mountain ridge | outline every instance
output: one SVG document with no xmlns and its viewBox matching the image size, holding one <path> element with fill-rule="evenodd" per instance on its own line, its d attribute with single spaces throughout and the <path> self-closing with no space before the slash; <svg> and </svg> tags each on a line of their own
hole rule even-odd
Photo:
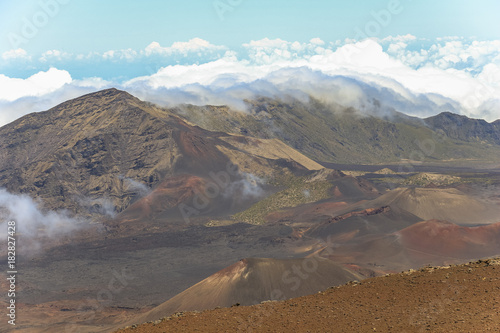
<svg viewBox="0 0 500 333">
<path fill-rule="evenodd" d="M 33 197 L 40 197 L 48 209 L 68 209 L 73 212 L 88 213 L 102 212 L 104 208 L 103 200 L 109 201 L 117 212 L 121 211 L 139 196 L 131 184 L 152 189 L 166 177 L 175 176 L 181 173 L 204 177 L 208 177 L 210 173 L 224 170 L 231 161 L 241 164 L 251 165 L 265 174 L 280 170 L 316 168 L 320 166 L 298 152 L 278 142 L 266 141 L 255 142 L 221 132 L 213 132 L 191 124 L 178 116 L 147 102 L 143 102 L 126 92 L 112 88 L 72 99 L 44 112 L 30 114 L 0 128 L 0 185 L 13 193 L 26 193 Z M 275 153 L 271 156 L 258 156 L 258 145 L 264 145 L 269 149 L 276 145 Z M 283 161 L 293 161 L 294 157 L 300 161 L 283 166 Z"/>
<path fill-rule="evenodd" d="M 488 122 L 482 119 L 475 119 L 462 115 L 455 114 L 450 112 L 443 112 L 432 117 L 424 118 L 424 122 L 430 127 L 435 130 L 440 130 L 450 138 L 457 139 L 464 141 L 471 140 L 492 142 L 496 144 L 500 144 L 500 119 L 496 120 L 492 122 Z"/>
<path fill-rule="evenodd" d="M 491 160 L 491 156 L 500 156 L 500 148 L 496 139 L 488 141 L 469 140 L 467 136 L 456 137 L 449 131 L 450 135 L 425 123 L 425 119 L 408 116 L 395 110 L 389 113 L 376 111 L 361 113 L 352 108 L 345 108 L 338 105 L 328 105 L 312 98 L 307 103 L 291 98 L 284 100 L 278 98 L 274 99 L 261 97 L 254 100 L 247 100 L 248 112 L 235 111 L 225 106 L 207 106 L 201 107 L 190 105 L 168 109 L 172 112 L 197 125 L 209 129 L 266 138 L 278 138 L 290 146 L 316 161 L 349 164 L 401 163 L 423 153 L 426 162 L 433 163 L 450 160 L 461 163 L 470 163 L 477 159 L 476 164 Z M 422 148 L 423 143 L 432 142 L 432 150 Z"/>
<path fill-rule="evenodd" d="M 315 100 L 308 104 L 297 100 L 257 99 L 249 102 L 256 112 L 238 113 L 225 107 L 194 107 L 183 116 L 179 110 L 161 108 L 117 89 L 108 89 L 65 102 L 45 112 L 30 114 L 0 129 L 0 184 L 13 194 L 27 194 L 48 210 L 65 209 L 82 217 L 90 226 L 62 236 L 45 236 L 50 227 L 34 225 L 33 236 L 45 253 L 22 261 L 33 273 L 25 277 L 30 289 L 22 291 L 23 298 L 34 304 L 30 312 L 51 314 L 45 319 L 39 317 L 22 322 L 25 328 L 33 324 L 43 331 L 45 323 L 57 327 L 68 320 L 93 332 L 125 317 L 114 316 L 118 308 L 104 309 L 90 325 L 76 308 L 108 285 L 111 270 L 132 269 L 138 279 L 114 298 L 112 306 L 127 306 L 134 315 L 183 294 L 165 307 L 166 312 L 179 310 L 178 305 L 211 307 L 210 299 L 217 300 L 226 307 L 241 298 L 248 301 L 260 283 L 268 287 L 258 300 L 266 299 L 271 286 L 289 290 L 281 275 L 313 259 L 318 266 L 315 280 L 301 282 L 303 290 L 312 293 L 315 285 L 324 285 L 327 277 L 349 274 L 365 277 L 416 267 L 429 261 L 435 263 L 469 259 L 468 250 L 484 255 L 497 254 L 495 239 L 500 224 L 475 229 L 468 225 L 492 222 L 485 209 L 500 202 L 496 191 L 500 175 L 495 170 L 445 169 L 471 158 L 495 158 L 496 144 L 447 138 L 431 128 L 422 120 L 394 112 L 383 119 L 360 114 L 354 109 L 334 109 Z M 371 165 L 376 173 L 360 173 L 322 168 L 317 156 L 358 159 L 368 162 L 391 157 L 404 164 L 406 155 L 419 147 L 413 140 L 435 140 L 435 154 L 429 153 L 427 159 L 441 163 L 441 172 L 455 172 L 461 181 L 446 188 L 433 184 L 405 187 L 404 180 L 411 178 L 411 172 L 399 172 L 399 167 Z M 235 263 L 240 269 L 232 270 L 236 283 L 218 284 L 206 278 Z M 414 245 L 436 231 L 433 241 L 442 245 L 429 254 Z M 238 264 L 240 258 L 253 258 L 263 258 L 264 267 L 273 262 L 280 270 L 263 269 L 254 259 Z M 461 257 L 457 258 L 445 251 L 449 242 Z M 196 290 L 211 296 L 199 304 Z M 456 242 L 446 237 L 451 232 L 465 237 Z M 62 279 L 57 286 L 50 285 L 54 279 Z M 457 227 L 444 221 L 464 224 Z"/>
</svg>

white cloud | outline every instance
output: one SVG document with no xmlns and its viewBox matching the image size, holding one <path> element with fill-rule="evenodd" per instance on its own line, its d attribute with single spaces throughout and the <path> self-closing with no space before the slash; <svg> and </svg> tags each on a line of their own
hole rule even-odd
<svg viewBox="0 0 500 333">
<path fill-rule="evenodd" d="M 405 35 L 390 36 L 386 37 L 381 40 L 382 43 L 387 42 L 392 43 L 397 42 L 401 42 L 406 43 L 412 41 L 416 41 L 417 39 L 417 37 L 413 35 L 409 34 Z"/>
<path fill-rule="evenodd" d="M 165 48 L 161 47 L 161 45 L 157 42 L 153 41 L 155 42 L 150 43 L 145 49 L 145 52 L 148 56 L 155 53 L 162 53 Z"/>
<path fill-rule="evenodd" d="M 119 179 L 123 181 L 124 189 L 125 191 L 129 191 L 134 192 L 142 197 L 146 196 L 151 193 L 151 189 L 146 185 L 145 184 L 123 176 L 119 176 Z"/>
<path fill-rule="evenodd" d="M 199 65 L 173 65 L 162 68 L 156 73 L 150 76 L 140 77 L 129 81 L 125 83 L 125 87 L 140 83 L 144 83 L 154 88 L 173 88 L 193 84 L 210 85 L 219 78 L 227 74 L 232 76 L 232 83 L 245 82 L 249 82 L 258 79 L 264 75 L 269 71 L 250 66 L 246 61 L 239 61 L 232 54 L 228 54 L 227 56 L 215 61 Z"/>
<path fill-rule="evenodd" d="M 44 111 L 69 99 L 74 98 L 87 93 L 111 87 L 112 82 L 96 77 L 79 80 L 73 80 L 67 71 L 54 68 L 48 70 L 39 72 L 25 79 L 17 78 L 13 78 L 0 74 L 0 127 L 22 116 L 32 112 Z"/>
<path fill-rule="evenodd" d="M 196 52 L 206 50 L 215 50 L 213 49 L 219 50 L 225 48 L 223 47 L 217 46 L 212 44 L 205 40 L 198 38 L 194 38 L 186 42 L 176 42 L 172 44 L 171 49 L 181 53 Z"/>
<path fill-rule="evenodd" d="M 20 237 L 24 240 L 22 248 L 23 254 L 29 254 L 34 253 L 42 248 L 42 243 L 46 241 L 44 237 L 56 238 L 88 226 L 88 222 L 81 219 L 74 218 L 64 211 L 57 212 L 53 211 L 44 212 L 41 206 L 29 196 L 22 194 L 16 195 L 0 187 L 0 223 L 2 230 L 0 234 L 4 240 L 7 236 L 7 221 L 15 221 L 17 230 Z"/>
<path fill-rule="evenodd" d="M 467 71 L 451 68 L 443 68 L 431 63 L 416 69 L 385 52 L 380 44 L 372 40 L 343 45 L 334 51 L 317 52 L 312 43 L 292 43 L 279 39 L 264 39 L 246 44 L 250 60 L 240 59 L 231 53 L 218 60 L 199 65 L 184 65 L 166 66 L 153 75 L 134 79 L 124 83 L 125 87 L 139 92 L 144 91 L 143 87 L 161 90 L 164 95 L 166 89 L 195 103 L 235 103 L 234 95 L 223 98 L 223 94 L 233 93 L 237 90 L 231 87 L 263 80 L 279 87 L 279 91 L 295 88 L 302 89 L 313 95 L 328 96 L 331 86 L 322 87 L 306 80 L 319 80 L 318 76 L 310 77 L 304 75 L 297 77 L 285 75 L 280 70 L 288 68 L 307 68 L 332 78 L 339 76 L 354 78 L 358 82 L 362 82 L 378 87 L 385 87 L 409 99 L 414 99 L 421 95 L 429 94 L 433 96 L 425 99 L 436 106 L 450 104 L 450 100 L 455 100 L 467 107 L 462 111 L 473 116 L 480 116 L 482 111 L 475 109 L 490 99 L 493 93 L 500 94 L 495 82 L 497 73 L 492 66 L 485 67 L 486 72 L 474 75 Z M 364 97 L 363 93 L 354 84 L 344 90 L 340 89 L 330 95 L 338 99 L 339 104 L 362 105 L 357 102 Z M 392 46 L 393 52 L 398 44 L 401 51 L 406 49 L 404 40 L 414 40 L 414 36 L 404 36 L 393 40 Z M 450 46 L 440 55 L 448 62 L 457 51 Z M 500 117 L 498 111 L 489 113 L 485 116 L 489 121 Z M 301 51 L 303 56 L 286 56 L 292 49 Z M 488 95 L 480 96 L 477 91 L 485 90 L 487 86 Z M 478 100 L 473 106 L 469 101 L 472 96 Z M 412 55 L 425 57 L 425 52 Z M 203 94 L 204 98 L 193 97 L 197 94 Z M 484 79 L 489 72 L 489 82 Z M 456 48 L 462 49 L 459 44 L 454 44 Z M 324 82 L 331 84 L 331 79 Z M 151 93 L 146 94 L 151 97 Z"/>
<path fill-rule="evenodd" d="M 93 59 L 94 60 L 100 60 L 98 59 L 103 58 L 103 56 L 104 55 L 94 51 L 86 54 L 78 54 L 73 58 L 77 61 L 81 61 Z"/>
<path fill-rule="evenodd" d="M 465 39 L 463 37 L 455 36 L 446 36 L 442 37 L 437 37 L 436 40 L 439 41 L 450 41 L 457 40 L 461 40 Z"/>
<path fill-rule="evenodd" d="M 138 54 L 138 52 L 134 50 L 129 48 L 130 49 L 116 50 L 110 50 L 103 53 L 102 58 L 105 60 L 111 60 L 113 61 L 122 60 L 129 61 L 127 62 L 133 61 L 137 58 Z"/>
<path fill-rule="evenodd" d="M 24 49 L 20 48 L 16 49 L 13 49 L 2 53 L 2 59 L 6 61 L 18 59 L 25 60 L 30 60 L 31 58 Z"/>
<path fill-rule="evenodd" d="M 310 40 L 310 43 L 316 45 L 320 45 L 320 46 L 325 44 L 325 42 L 319 38 L 314 38 Z"/>
<path fill-rule="evenodd" d="M 260 40 L 252 41 L 243 45 L 243 46 L 247 52 L 249 59 L 258 64 L 273 64 L 281 61 L 300 60 L 308 60 L 312 55 L 331 53 L 331 49 L 324 49 L 325 42 L 318 38 L 311 39 L 309 43 L 301 43 L 297 41 L 293 42 L 289 42 L 281 39 L 273 39 L 265 38 Z"/>
<path fill-rule="evenodd" d="M 385 38 L 380 43 L 385 46 L 387 53 L 414 68 L 423 67 L 429 65 L 443 69 L 457 69 L 476 73 L 481 71 L 484 66 L 494 61 L 494 59 L 500 55 L 500 40 L 484 41 L 475 41 L 457 37 L 440 38 L 435 42 L 430 44 L 430 42 L 425 40 L 413 38 L 406 38 L 398 36 Z M 427 47 L 422 47 L 422 43 L 429 44 Z"/>
<path fill-rule="evenodd" d="M 264 49 L 268 50 L 281 49 L 289 48 L 288 47 L 291 43 L 287 41 L 280 39 L 279 38 L 275 39 L 264 38 L 264 39 L 254 41 L 254 40 L 247 44 L 243 44 L 244 47 L 255 49 Z"/>
<path fill-rule="evenodd" d="M 237 53 L 222 46 L 217 46 L 198 38 L 164 47 L 154 41 L 139 53 L 133 50 L 109 51 L 99 57 L 121 62 L 150 56 L 201 55 L 205 63 L 168 65 L 160 68 L 150 75 L 135 78 L 124 82 L 111 82 L 98 78 L 72 80 L 68 72 L 55 69 L 39 73 L 25 80 L 9 78 L 0 74 L 0 100 L 4 100 L 2 108 L 12 110 L 6 101 L 22 104 L 21 110 L 28 110 L 29 96 L 36 96 L 46 104 L 36 104 L 36 111 L 41 110 L 40 105 L 48 105 L 80 91 L 92 91 L 112 86 L 127 90 L 141 98 L 163 104 L 191 103 L 200 105 L 209 104 L 228 104 L 239 109 L 244 109 L 245 105 L 242 100 L 258 95 L 273 96 L 289 94 L 303 98 L 306 93 L 318 98 L 364 109 L 372 107 L 368 99 L 378 94 L 387 100 L 386 106 L 417 115 L 429 115 L 446 110 L 458 112 L 471 116 L 494 120 L 499 118 L 500 74 L 500 41 L 469 41 L 464 39 L 450 38 L 434 42 L 407 35 L 387 38 L 379 41 L 372 39 L 359 42 L 326 43 L 318 38 L 303 42 L 264 38 L 243 45 L 243 52 Z M 93 61 L 97 59 L 94 54 L 84 58 L 92 57 Z"/>
<path fill-rule="evenodd" d="M 69 53 L 58 50 L 48 50 L 42 54 L 39 60 L 42 62 L 54 61 L 58 61 L 67 60 L 71 59 L 72 55 Z"/>
<path fill-rule="evenodd" d="M 72 85 L 79 87 L 83 87 L 99 89 L 104 89 L 112 86 L 114 84 L 110 81 L 108 81 L 98 77 L 90 77 L 92 78 L 87 78 L 80 80 L 74 80 L 72 81 Z"/>
<path fill-rule="evenodd" d="M 157 42 L 152 42 L 145 48 L 144 53 L 147 56 L 156 55 L 154 54 L 168 56 L 174 54 L 181 54 L 186 56 L 190 53 L 201 53 L 218 51 L 222 51 L 226 49 L 224 46 L 220 46 L 214 45 L 205 40 L 198 38 L 194 38 L 186 42 L 175 42 L 169 47 L 163 47 Z"/>
<path fill-rule="evenodd" d="M 51 67 L 47 72 L 39 72 L 26 79 L 12 78 L 6 76 L 0 73 L 0 100 L 9 101 L 13 101 L 22 97 L 31 96 L 41 96 L 55 91 L 64 85 L 72 81 L 70 74 L 64 70 L 59 70 Z"/>
</svg>

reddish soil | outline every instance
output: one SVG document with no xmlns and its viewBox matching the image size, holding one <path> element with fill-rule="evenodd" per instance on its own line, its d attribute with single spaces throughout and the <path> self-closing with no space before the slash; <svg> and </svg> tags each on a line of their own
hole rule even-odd
<svg viewBox="0 0 500 333">
<path fill-rule="evenodd" d="M 251 258 L 243 259 L 232 265 L 214 274 L 144 314 L 131 319 L 126 323 L 130 325 L 140 322 L 153 321 L 180 311 L 184 312 L 189 311 L 212 309 L 218 307 L 229 307 L 234 304 L 248 305 L 257 304 L 262 301 L 272 300 L 282 300 L 315 293 L 331 286 L 336 286 L 364 277 L 326 259 L 317 257 L 306 261 L 302 259 L 291 259 L 285 260 L 262 258 Z M 314 263 L 315 270 L 301 273 L 302 280 L 296 275 L 297 269 L 305 271 L 305 262 Z"/>
<path fill-rule="evenodd" d="M 370 208 L 360 211 L 355 211 L 345 214 L 333 217 L 334 218 L 329 219 L 329 222 L 336 222 L 347 219 L 348 218 L 354 216 L 368 216 L 389 212 L 391 207 L 387 206 L 382 206 L 384 207 L 376 208 Z"/>
<path fill-rule="evenodd" d="M 119 217 L 119 220 L 126 220 L 151 218 L 155 214 L 177 206 L 181 203 L 187 201 L 195 195 L 196 191 L 201 191 L 205 185 L 206 181 L 200 177 L 189 175 L 181 175 L 168 178 L 161 183 L 148 195 L 142 198 L 128 207 Z"/>
<path fill-rule="evenodd" d="M 396 233 L 401 236 L 401 242 L 406 248 L 414 251 L 414 254 L 436 255 L 460 258 L 469 257 L 475 258 L 487 256 L 500 251 L 500 244 L 498 241 L 500 237 L 500 222 L 493 224 L 475 227 L 465 227 L 444 221 L 434 220 L 430 220 L 415 224 Z"/>
<path fill-rule="evenodd" d="M 498 332 L 500 328 L 500 260 L 487 260 L 468 264 L 443 268 L 428 268 L 364 280 L 358 283 L 351 283 L 312 295 L 279 302 L 268 302 L 253 306 L 243 306 L 210 310 L 202 312 L 179 313 L 161 320 L 117 331 L 119 333 L 190 332 L 373 332 Z"/>
</svg>

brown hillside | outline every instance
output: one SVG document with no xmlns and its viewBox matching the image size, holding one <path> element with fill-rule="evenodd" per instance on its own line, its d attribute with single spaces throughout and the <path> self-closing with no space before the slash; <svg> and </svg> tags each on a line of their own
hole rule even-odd
<svg viewBox="0 0 500 333">
<path fill-rule="evenodd" d="M 303 170 L 322 168 L 321 166 L 278 140 L 255 140 L 220 132 L 212 132 L 193 125 L 166 110 L 140 100 L 126 92 L 115 89 L 108 89 L 70 100 L 43 112 L 32 113 L 0 128 L 0 186 L 13 193 L 24 193 L 41 199 L 46 209 L 64 209 L 83 214 L 92 214 L 98 212 L 103 199 L 109 201 L 117 212 L 122 211 L 141 196 L 140 191 L 130 185 L 130 181 L 138 182 L 145 188 L 153 189 L 166 179 L 182 174 L 187 174 L 207 178 L 210 173 L 225 171 L 229 162 L 238 165 L 240 170 L 250 172 L 262 176 L 289 168 Z M 261 154 L 264 150 L 270 153 Z"/>
<path fill-rule="evenodd" d="M 434 220 L 419 222 L 396 233 L 401 236 L 400 242 L 406 248 L 408 252 L 415 252 L 414 255 L 427 257 L 432 256 L 436 256 L 462 258 L 469 258 L 489 256 L 493 253 L 500 253 L 500 223 L 493 224 L 475 227 L 465 227 L 456 225 L 449 222 Z"/>
<path fill-rule="evenodd" d="M 243 259 L 207 278 L 145 314 L 135 318 L 131 322 L 144 322 L 167 316 L 179 311 L 205 310 L 217 307 L 228 307 L 234 304 L 250 305 L 271 299 L 286 299 L 314 293 L 323 290 L 332 285 L 339 285 L 355 279 L 361 279 L 359 275 L 327 259 L 316 257 L 309 259 L 289 259 L 285 260 L 261 258 L 251 258 Z"/>
<path fill-rule="evenodd" d="M 352 283 L 312 295 L 279 302 L 270 302 L 258 305 L 217 309 L 201 312 L 182 313 L 149 323 L 117 331 L 117 333 L 193 332 L 424 332 L 498 332 L 500 328 L 500 260 L 486 260 L 463 265 L 440 268 L 428 268 L 365 280 L 359 283 Z"/>
<path fill-rule="evenodd" d="M 437 219 L 444 220 L 458 224 L 470 224 L 491 223 L 498 222 L 498 216 L 500 216 L 500 210 L 498 206 L 484 203 L 454 188 L 399 188 L 382 195 L 368 205 L 388 205 L 392 207 L 398 207 L 407 211 L 419 217 L 423 220 Z"/>
<path fill-rule="evenodd" d="M 500 223 L 477 227 L 471 227 L 461 226 L 444 221 L 431 220 L 417 223 L 391 234 L 379 235 L 366 235 L 358 238 L 354 238 L 348 242 L 337 247 L 333 251 L 327 248 L 320 254 L 340 263 L 355 263 L 360 266 L 370 268 L 381 274 L 400 271 L 428 264 L 437 265 L 457 264 L 483 257 L 490 257 L 500 254 L 499 238 Z"/>
</svg>

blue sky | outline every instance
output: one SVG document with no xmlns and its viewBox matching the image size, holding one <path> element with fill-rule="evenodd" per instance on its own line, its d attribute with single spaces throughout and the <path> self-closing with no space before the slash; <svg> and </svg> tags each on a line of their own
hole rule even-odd
<svg viewBox="0 0 500 333">
<path fill-rule="evenodd" d="M 184 41 L 197 37 L 208 40 L 212 43 L 235 47 L 251 40 L 278 38 L 303 42 L 315 37 L 330 41 L 355 37 L 354 27 L 362 27 L 372 19 L 371 12 L 386 9 L 391 1 L 384 0 L 339 1 L 333 0 L 216 0 L 184 1 L 154 0 L 144 1 L 120 0 L 64 0 L 56 14 L 39 32 L 37 36 L 21 46 L 29 52 L 40 53 L 48 49 L 60 49 L 69 52 L 107 51 L 111 49 L 142 48 L 152 41 L 157 41 L 161 44 L 171 44 L 176 41 Z M 393 17 L 391 23 L 382 30 L 379 37 L 410 34 L 423 38 L 433 38 L 447 36 L 474 36 L 479 39 L 498 39 L 500 32 L 498 14 L 500 10 L 500 2 L 493 0 L 450 0 L 432 1 L 428 0 L 412 1 L 400 0 L 401 13 Z M 24 18 L 31 19 L 42 7 L 39 0 L 2 0 L 0 6 L 0 26 L 2 31 L 0 53 L 12 48 L 5 32 L 21 33 Z M 222 21 L 215 7 L 222 8 Z M 48 4 L 56 0 L 40 0 Z"/>
<path fill-rule="evenodd" d="M 0 87 L 5 92 L 0 94 L 0 119 L 13 108 L 1 102 L 33 97 L 40 98 L 64 86 L 94 89 L 110 86 L 135 87 L 141 82 L 150 87 L 172 89 L 194 84 L 208 87 L 223 75 L 232 77 L 234 84 L 265 78 L 275 69 L 303 66 L 332 75 L 348 75 L 380 84 L 384 81 L 374 75 L 395 81 L 416 94 L 435 93 L 456 100 L 467 94 L 481 95 L 481 108 L 488 102 L 488 111 L 474 110 L 468 113 L 491 119 L 491 95 L 499 89 L 495 83 L 499 62 L 500 44 L 500 1 L 490 0 L 471 1 L 467 0 L 362 0 L 358 1 L 318 0 L 226 0 L 180 1 L 158 0 L 143 1 L 121 0 L 0 0 Z M 351 45 L 368 37 L 373 40 L 354 63 L 347 57 L 339 57 Z M 434 84 L 420 79 L 432 69 L 438 70 L 432 77 L 462 82 L 462 86 L 452 86 L 459 94 L 440 87 L 445 81 Z M 393 69 L 401 65 L 399 72 L 409 71 L 405 78 Z M 487 98 L 476 92 L 482 89 L 489 92 Z M 51 106 L 54 101 L 39 105 Z M 187 78 L 178 72 L 191 74 Z"/>
</svg>

